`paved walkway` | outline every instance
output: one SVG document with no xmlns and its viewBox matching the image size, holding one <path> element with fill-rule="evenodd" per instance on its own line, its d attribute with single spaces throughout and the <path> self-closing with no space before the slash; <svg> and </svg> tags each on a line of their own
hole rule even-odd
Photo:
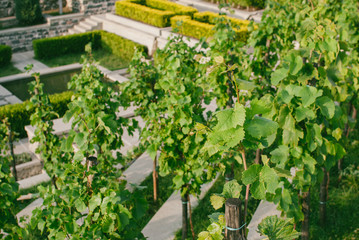
<svg viewBox="0 0 359 240">
<path fill-rule="evenodd" d="M 37 72 L 44 69 L 49 69 L 49 67 L 42 63 L 34 59 L 34 52 L 32 51 L 27 51 L 29 52 L 14 53 L 12 56 L 12 61 L 13 65 L 21 71 L 25 71 L 24 69 L 27 65 L 32 64 L 33 64 L 33 66 L 32 70 L 36 72 Z"/>
<path fill-rule="evenodd" d="M 192 6 L 198 9 L 198 11 L 202 12 L 203 11 L 219 12 L 218 4 L 215 4 L 200 0 L 178 0 L 178 3 L 185 5 Z M 236 9 L 231 9 L 235 12 L 233 14 L 228 11 L 224 10 L 222 10 L 222 12 L 226 12 L 229 16 L 235 17 L 241 19 L 248 19 L 253 20 L 256 22 L 260 22 L 263 10 L 249 12 L 249 11 L 242 10 Z"/>
<path fill-rule="evenodd" d="M 170 240 L 174 239 L 176 232 L 181 228 L 182 224 L 182 203 L 179 191 L 178 193 L 174 192 L 153 217 L 150 221 L 144 228 L 142 232 L 148 240 Z M 217 178 L 210 183 L 204 184 L 201 188 L 201 193 L 198 199 L 192 196 L 190 196 L 192 211 L 197 207 L 199 199 L 203 199 L 203 198 L 214 183 Z"/>
</svg>

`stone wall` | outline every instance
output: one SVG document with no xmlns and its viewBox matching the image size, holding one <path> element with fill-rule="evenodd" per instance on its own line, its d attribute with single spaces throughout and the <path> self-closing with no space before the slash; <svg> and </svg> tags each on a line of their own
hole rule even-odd
<svg viewBox="0 0 359 240">
<path fill-rule="evenodd" d="M 40 0 L 40 4 L 43 12 L 44 11 L 58 9 L 59 7 L 58 0 Z M 65 7 L 67 3 L 67 1 L 66 0 L 62 0 L 62 6 Z"/>
<path fill-rule="evenodd" d="M 75 13 L 77 14 L 72 14 L 47 18 L 47 23 L 45 24 L 35 26 L 20 28 L 14 28 L 0 31 L 0 44 L 5 44 L 11 46 L 14 52 L 19 52 L 32 50 L 32 40 L 58 36 L 62 35 L 80 21 L 84 19 L 84 13 Z"/>
<path fill-rule="evenodd" d="M 12 16 L 15 14 L 14 9 L 14 0 L 0 0 L 0 18 L 2 18 Z"/>
<path fill-rule="evenodd" d="M 114 11 L 115 2 L 118 0 L 67 0 L 68 2 L 68 7 L 74 12 L 84 12 L 86 16 L 87 15 L 99 14 L 103 13 L 112 12 Z"/>
<path fill-rule="evenodd" d="M 70 8 L 74 13 L 83 12 L 87 15 L 95 14 L 99 14 L 109 12 L 113 12 L 115 3 L 118 0 L 62 0 L 64 8 L 66 6 Z M 15 7 L 14 0 L 0 0 L 0 18 L 8 17 L 15 15 Z M 43 12 L 44 11 L 57 9 L 59 8 L 58 4 L 58 0 L 40 0 L 40 4 Z"/>
</svg>

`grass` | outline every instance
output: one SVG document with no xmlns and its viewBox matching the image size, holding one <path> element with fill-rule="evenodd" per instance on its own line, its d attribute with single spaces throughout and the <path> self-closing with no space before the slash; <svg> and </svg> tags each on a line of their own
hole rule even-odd
<svg viewBox="0 0 359 240">
<path fill-rule="evenodd" d="M 142 217 L 138 223 L 139 229 L 143 229 L 146 225 L 156 213 L 167 199 L 170 197 L 173 192 L 173 189 L 171 188 L 172 184 L 172 180 L 173 176 L 171 174 L 164 177 L 159 176 L 158 179 L 158 198 L 156 202 L 154 202 L 153 195 L 153 184 L 152 175 L 151 173 L 141 184 L 141 186 L 145 186 L 148 187 L 142 190 L 142 194 L 148 203 L 149 207 L 147 211 L 143 217 Z"/>
<path fill-rule="evenodd" d="M 359 167 L 358 159 L 359 153 L 359 133 L 358 126 L 353 133 L 350 141 L 350 145 L 347 150 L 347 155 L 344 159 L 343 164 L 343 169 L 351 165 L 355 165 L 356 173 L 354 171 L 349 175 L 343 177 L 341 182 L 338 182 L 338 172 L 336 166 L 331 170 L 330 177 L 331 182 L 329 188 L 329 196 L 327 204 L 327 222 L 322 228 L 319 224 L 319 194 L 312 194 L 311 203 L 311 209 L 310 229 L 311 239 L 326 240 L 334 240 L 338 239 L 345 240 L 359 239 L 359 173 L 358 175 Z"/>
<path fill-rule="evenodd" d="M 17 165 L 28 162 L 32 161 L 32 157 L 30 153 L 28 153 L 24 152 L 26 153 L 17 154 L 15 155 L 15 159 L 16 165 Z"/>
<path fill-rule="evenodd" d="M 220 193 L 223 191 L 223 187 L 225 183 L 225 180 L 223 176 L 220 176 L 202 200 L 200 200 L 198 205 L 192 212 L 192 219 L 194 227 L 194 230 L 196 237 L 200 232 L 205 231 L 210 224 L 209 215 L 215 212 L 224 212 L 224 207 L 218 210 L 214 210 L 210 202 L 210 196 L 216 193 Z M 248 205 L 248 218 L 247 220 L 251 219 L 260 201 L 255 199 L 250 198 Z M 175 236 L 175 240 L 182 240 L 182 230 L 177 231 Z M 188 230 L 188 239 L 192 239 L 192 236 L 190 228 Z M 236 173 L 236 179 L 238 179 L 240 173 Z"/>
<path fill-rule="evenodd" d="M 10 63 L 4 66 L 0 66 L 0 77 L 4 77 L 7 76 L 21 73 L 22 72 L 18 69 L 14 67 L 12 63 Z"/>
<path fill-rule="evenodd" d="M 102 66 L 112 71 L 128 67 L 129 63 L 129 61 L 121 58 L 118 56 L 114 55 L 110 52 L 103 49 L 97 49 L 99 50 L 94 50 L 92 53 L 95 60 Z M 76 63 L 81 62 L 81 56 L 85 54 L 83 53 L 75 53 L 71 54 L 68 54 L 50 59 L 42 60 L 40 60 L 41 62 L 50 67 L 55 67 Z"/>
</svg>

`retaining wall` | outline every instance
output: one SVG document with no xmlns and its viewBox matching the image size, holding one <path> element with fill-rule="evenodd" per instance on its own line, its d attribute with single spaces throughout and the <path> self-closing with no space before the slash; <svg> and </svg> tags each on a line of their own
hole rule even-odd
<svg viewBox="0 0 359 240">
<path fill-rule="evenodd" d="M 110 12 L 114 11 L 114 7 L 116 0 L 62 0 L 63 7 L 67 7 L 75 13 L 82 12 L 86 15 L 103 13 Z M 15 15 L 15 5 L 14 0 L 0 0 L 0 18 L 3 18 Z M 40 4 L 43 11 L 59 9 L 58 0 L 40 0 Z"/>
<path fill-rule="evenodd" d="M 49 37 L 53 37 L 62 35 L 67 32 L 71 28 L 85 17 L 83 13 L 74 13 L 76 14 L 71 14 L 60 16 L 51 17 L 47 18 L 47 23 L 39 25 L 27 27 L 17 28 L 8 29 L 0 31 L 0 44 L 3 44 L 11 46 L 14 53 L 19 52 L 32 50 L 32 41 L 35 39 L 40 39 Z"/>
</svg>

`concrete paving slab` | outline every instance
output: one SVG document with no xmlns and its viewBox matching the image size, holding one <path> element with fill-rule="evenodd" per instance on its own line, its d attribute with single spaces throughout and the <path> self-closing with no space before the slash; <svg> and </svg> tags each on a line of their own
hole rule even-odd
<svg viewBox="0 0 359 240">
<path fill-rule="evenodd" d="M 22 103 L 22 102 L 19 98 L 14 95 L 10 95 L 12 96 L 5 97 L 5 101 L 9 102 L 7 103 L 9 104 L 13 104 Z"/>
<path fill-rule="evenodd" d="M 29 178 L 24 179 L 16 182 L 20 183 L 19 184 L 19 188 L 22 189 L 27 189 L 40 184 L 40 183 L 47 182 L 51 180 L 47 173 L 43 170 L 43 173 L 38 175 L 33 176 Z"/>
<path fill-rule="evenodd" d="M 262 200 L 258 206 L 257 209 L 254 214 L 251 221 L 248 226 L 248 234 L 247 239 L 253 240 L 257 240 L 266 239 L 266 237 L 265 236 L 261 236 L 257 231 L 258 227 L 258 225 L 265 217 L 275 215 L 280 216 L 280 212 L 281 211 L 277 210 L 277 206 L 273 203 L 268 202 Z"/>
<path fill-rule="evenodd" d="M 153 161 L 150 156 L 146 153 L 145 153 L 139 157 L 134 163 L 123 172 L 124 179 L 128 180 L 127 181 L 127 189 L 131 190 L 132 189 L 131 184 L 135 184 L 139 185 L 152 171 Z"/>
<path fill-rule="evenodd" d="M 2 97 L 11 96 L 12 94 L 12 93 L 2 86 L 0 84 L 0 97 Z"/>
<path fill-rule="evenodd" d="M 36 209 L 37 208 L 41 207 L 43 203 L 43 199 L 42 198 L 38 198 L 40 199 L 37 199 L 30 204 L 24 209 L 17 214 L 16 216 L 18 220 L 19 224 L 20 222 L 20 218 L 28 216 L 26 217 L 28 217 L 32 215 L 32 211 Z M 27 222 L 29 221 L 24 221 Z M 20 225 L 21 227 L 21 224 Z"/>
<path fill-rule="evenodd" d="M 136 29 L 141 31 L 155 36 L 159 36 L 160 34 L 161 29 L 157 27 L 150 25 L 134 20 L 124 17 L 116 15 L 111 13 L 107 13 L 106 16 L 106 18 L 110 20 L 129 27 L 133 29 Z"/>
<path fill-rule="evenodd" d="M 218 5 L 219 4 L 215 4 L 199 0 L 178 0 L 177 3 L 188 6 L 191 6 L 196 8 L 200 11 L 206 11 L 219 12 Z M 249 12 L 249 11 L 242 10 L 236 9 L 231 9 L 234 10 L 234 14 L 230 14 L 229 11 L 223 10 L 221 12 L 225 12 L 230 16 L 242 19 L 252 19 L 256 22 L 260 22 L 263 10 Z"/>
<path fill-rule="evenodd" d="M 182 204 L 180 194 L 178 191 L 177 193 L 173 193 L 170 197 L 162 206 L 145 227 L 142 231 L 145 237 L 149 240 L 170 240 L 174 239 L 174 235 L 177 230 L 181 228 L 182 220 Z M 216 179 L 209 183 L 205 184 L 201 187 L 201 193 L 199 199 L 202 199 L 215 182 Z M 192 210 L 198 205 L 198 198 L 192 196 L 190 197 Z"/>
<path fill-rule="evenodd" d="M 29 52 L 14 53 L 12 56 L 12 61 L 13 65 L 21 71 L 24 71 L 24 68 L 29 64 L 33 64 L 33 71 L 39 71 L 43 69 L 48 69 L 49 67 L 42 63 L 34 59 L 34 52 L 32 51 L 27 51 Z"/>
</svg>

